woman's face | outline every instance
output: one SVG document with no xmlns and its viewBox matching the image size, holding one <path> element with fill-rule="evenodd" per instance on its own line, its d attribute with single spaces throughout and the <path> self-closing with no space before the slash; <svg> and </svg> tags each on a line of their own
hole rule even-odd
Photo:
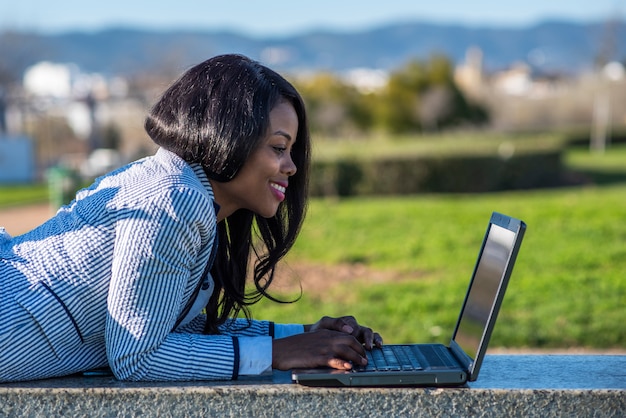
<svg viewBox="0 0 626 418">
<path fill-rule="evenodd" d="M 295 174 L 297 169 L 291 157 L 291 151 L 296 139 L 298 131 L 298 118 L 294 107 L 288 101 L 282 101 L 272 109 L 269 115 L 270 123 L 267 135 L 253 152 L 234 178 L 228 182 L 212 182 L 216 200 L 220 207 L 218 215 L 218 221 L 223 219 L 239 209 L 245 208 L 267 218 L 275 215 L 279 205 L 285 198 L 285 192 L 288 186 L 289 177 Z"/>
</svg>

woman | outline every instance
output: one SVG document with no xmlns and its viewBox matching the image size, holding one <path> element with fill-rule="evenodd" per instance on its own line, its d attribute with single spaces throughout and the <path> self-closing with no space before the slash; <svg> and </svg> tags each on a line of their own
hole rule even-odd
<svg viewBox="0 0 626 418">
<path fill-rule="evenodd" d="M 160 148 L 155 155 L 139 160 L 97 179 L 92 186 L 77 193 L 75 200 L 38 228 L 19 237 L 0 236 L 0 381 L 16 381 L 66 375 L 108 366 L 119 380 L 173 380 L 236 379 L 239 374 L 258 374 L 274 368 L 329 366 L 343 370 L 366 362 L 364 349 L 383 344 L 380 336 L 351 317 L 325 318 L 313 325 L 281 324 L 251 320 L 247 306 L 267 296 L 276 265 L 292 246 L 303 222 L 306 204 L 310 148 L 303 99 L 281 75 L 239 54 L 214 57 L 190 69 L 165 92 L 146 118 L 145 131 Z M 254 260 L 252 275 L 255 291 L 251 293 L 245 286 L 250 258 Z M 234 319 L 242 312 L 247 319 Z"/>
</svg>

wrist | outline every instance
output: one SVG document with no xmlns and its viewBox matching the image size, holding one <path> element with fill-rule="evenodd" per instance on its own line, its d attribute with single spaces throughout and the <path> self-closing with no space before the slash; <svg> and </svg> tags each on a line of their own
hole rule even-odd
<svg viewBox="0 0 626 418">
<path fill-rule="evenodd" d="M 277 339 L 273 339 L 272 342 L 272 368 L 275 369 L 282 370 L 281 366 L 282 362 L 282 359 L 280 358 L 281 352 L 282 354 L 281 343 L 282 343 L 281 339 L 275 340 Z"/>
</svg>

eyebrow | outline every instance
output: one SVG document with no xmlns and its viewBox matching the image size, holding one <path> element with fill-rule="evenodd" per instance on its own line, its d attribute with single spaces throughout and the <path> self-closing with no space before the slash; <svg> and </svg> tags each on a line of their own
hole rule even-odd
<svg viewBox="0 0 626 418">
<path fill-rule="evenodd" d="M 291 135 L 281 130 L 280 130 L 273 132 L 273 135 L 278 135 L 283 136 L 290 141 L 292 141 L 293 137 L 292 139 Z"/>
</svg>

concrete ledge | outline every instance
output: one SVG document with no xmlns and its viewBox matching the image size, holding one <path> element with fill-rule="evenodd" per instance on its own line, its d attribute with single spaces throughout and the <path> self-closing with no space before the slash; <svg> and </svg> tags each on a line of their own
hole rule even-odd
<svg viewBox="0 0 626 418">
<path fill-rule="evenodd" d="M 80 416 L 99 417 L 122 416 L 225 416 L 331 416 L 335 417 L 440 415 L 445 416 L 622 416 L 626 410 L 626 356 L 602 355 L 487 355 L 478 380 L 462 388 L 387 388 L 355 389 L 309 388 L 292 383 L 288 372 L 278 372 L 266 377 L 243 379 L 235 382 L 131 383 L 103 377 L 75 377 L 0 385 L 0 416 Z"/>
</svg>

